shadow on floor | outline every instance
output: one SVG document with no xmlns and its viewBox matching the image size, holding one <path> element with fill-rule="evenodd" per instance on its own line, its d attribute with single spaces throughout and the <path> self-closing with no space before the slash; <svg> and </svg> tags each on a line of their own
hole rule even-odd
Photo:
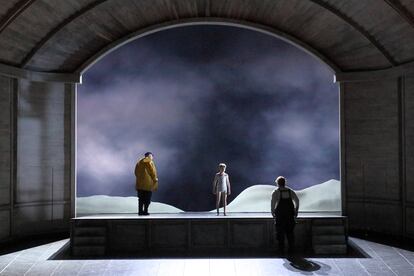
<svg viewBox="0 0 414 276">
<path fill-rule="evenodd" d="M 317 271 L 321 269 L 321 265 L 313 261 L 308 260 L 302 257 L 294 256 L 287 258 L 285 263 L 284 265 L 287 269 L 292 270 L 291 267 L 297 270 L 309 272 Z"/>
<path fill-rule="evenodd" d="M 288 257 L 285 261 L 283 265 L 287 270 L 305 275 L 330 275 L 331 273 L 332 268 L 331 266 L 320 261 L 315 261 L 304 259 L 306 258 L 295 256 L 297 257 Z"/>
<path fill-rule="evenodd" d="M 380 233 L 372 232 L 356 231 L 352 231 L 352 236 L 357 238 L 381 244 L 398 248 L 410 251 L 414 251 L 414 240 L 413 238 L 405 237 L 401 237 L 384 234 Z"/>
<path fill-rule="evenodd" d="M 44 235 L 38 235 L 26 237 L 21 238 L 8 241 L 4 243 L 0 243 L 0 255 L 3 255 L 39 246 L 65 239 L 69 238 L 69 234 L 65 232 L 66 233 L 56 233 Z"/>
<path fill-rule="evenodd" d="M 69 241 L 63 245 L 56 253 L 49 257 L 49 260 L 81 260 L 88 259 L 92 260 L 115 259 L 171 259 L 184 258 L 188 259 L 209 258 L 241 258 L 239 259 L 248 258 L 287 258 L 291 262 L 293 267 L 297 268 L 304 267 L 310 269 L 318 266 L 311 264 L 305 262 L 305 258 L 369 258 L 371 257 L 352 241 L 349 242 L 348 253 L 344 255 L 317 255 L 311 252 L 299 252 L 292 256 L 289 256 L 285 254 L 279 254 L 276 252 L 261 254 L 245 252 L 231 253 L 223 253 L 211 252 L 202 254 L 202 253 L 183 254 L 177 253 L 137 254 L 138 253 L 123 254 L 119 253 L 115 254 L 107 254 L 106 256 L 86 257 L 73 257 L 70 253 L 70 246 Z"/>
</svg>

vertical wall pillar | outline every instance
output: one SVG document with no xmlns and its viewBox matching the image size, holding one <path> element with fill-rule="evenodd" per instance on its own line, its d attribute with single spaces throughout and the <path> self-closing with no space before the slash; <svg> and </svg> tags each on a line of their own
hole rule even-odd
<svg viewBox="0 0 414 276">
<path fill-rule="evenodd" d="M 406 174 L 406 163 L 405 156 L 406 158 L 405 135 L 405 128 L 406 124 L 405 115 L 405 79 L 403 75 L 397 79 L 398 85 L 398 107 L 399 129 L 399 181 L 400 185 L 399 185 L 401 197 L 400 196 L 401 204 L 400 218 L 401 220 L 401 235 L 406 236 Z"/>
<path fill-rule="evenodd" d="M 71 87 L 71 145 L 71 154 L 70 171 L 71 175 L 70 179 L 71 195 L 71 216 L 72 218 L 76 216 L 76 186 L 77 188 L 76 181 L 76 166 L 77 144 L 77 85 L 72 83 Z"/>
<path fill-rule="evenodd" d="M 411 168 L 414 168 L 414 75 L 402 77 L 402 92 L 404 101 L 403 112 L 404 119 L 403 130 L 404 148 L 403 146 L 404 158 L 403 157 L 404 165 L 404 177 L 405 183 L 403 197 L 403 201 L 404 231 L 405 235 L 414 240 L 414 170 Z"/>
<path fill-rule="evenodd" d="M 346 135 L 345 136 L 346 130 L 345 110 L 344 91 L 344 83 L 339 83 L 339 118 L 340 140 L 340 169 L 341 191 L 341 195 L 342 215 L 347 217 L 347 191 L 345 183 L 347 183 L 346 178 L 347 180 L 346 173 L 346 139 L 345 141 Z"/>
<path fill-rule="evenodd" d="M 69 231 L 69 220 L 74 214 L 76 171 L 75 157 L 76 141 L 76 83 L 56 82 L 49 79 L 43 82 L 20 79 L 0 75 L 0 242 L 21 236 L 31 235 L 59 231 Z"/>
<path fill-rule="evenodd" d="M 72 144 L 72 104 L 73 84 L 53 82 L 36 82 L 25 80 L 19 80 L 17 96 L 17 139 L 16 172 L 16 181 L 14 189 L 14 214 L 13 218 L 14 226 L 12 230 L 14 235 L 24 235 L 68 229 L 68 223 L 71 216 L 71 208 L 72 188 L 71 184 Z"/>
<path fill-rule="evenodd" d="M 344 212 L 349 218 L 350 230 L 358 230 L 368 232 L 375 232 L 399 236 L 408 236 L 410 230 L 414 235 L 414 209 L 409 200 L 414 197 L 414 187 L 410 171 L 405 169 L 414 165 L 413 150 L 409 148 L 414 144 L 414 129 L 410 125 L 414 125 L 414 98 L 408 93 L 407 89 L 414 89 L 414 82 L 410 82 L 410 78 L 383 76 L 381 79 L 342 81 L 340 85 L 341 93 L 341 176 L 343 183 L 343 198 L 347 203 L 343 206 Z"/>
<path fill-rule="evenodd" d="M 14 167 L 13 163 L 14 147 L 14 104 L 15 86 L 16 80 L 5 76 L 0 76 L 0 223 L 0 241 L 9 239 L 12 235 L 13 199 L 13 173 Z"/>
</svg>

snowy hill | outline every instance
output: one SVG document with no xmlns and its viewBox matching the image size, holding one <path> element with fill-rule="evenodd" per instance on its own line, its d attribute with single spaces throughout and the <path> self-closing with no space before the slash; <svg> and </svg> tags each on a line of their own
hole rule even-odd
<svg viewBox="0 0 414 276">
<path fill-rule="evenodd" d="M 341 211 L 341 186 L 339 181 L 334 179 L 315 185 L 305 189 L 296 191 L 300 201 L 300 211 L 311 211 L 315 212 L 322 211 Z M 117 197 L 102 195 L 95 195 L 97 196 L 81 197 L 77 198 L 77 216 L 94 214 L 117 213 L 137 213 L 137 197 Z M 276 187 L 273 185 L 255 185 L 246 189 L 230 202 L 227 207 L 227 212 L 270 212 L 270 206 L 271 194 Z M 149 213 L 178 213 L 183 211 L 173 206 L 158 202 L 152 202 L 149 208 Z M 211 201 L 215 202 L 213 196 Z"/>
<path fill-rule="evenodd" d="M 304 189 L 295 191 L 300 199 L 300 211 L 341 211 L 341 186 L 339 181 L 334 179 Z M 276 186 L 272 185 L 255 185 L 246 189 L 237 196 L 227 207 L 227 211 L 232 212 L 270 212 L 270 202 L 272 193 Z"/>
<path fill-rule="evenodd" d="M 337 180 L 332 179 L 321 184 L 317 185 L 301 190 L 296 191 L 298 196 L 300 200 L 300 211 L 341 211 L 341 183 Z"/>
<path fill-rule="evenodd" d="M 77 197 L 76 210 L 78 216 L 95 214 L 124 213 L 137 213 L 137 197 L 120 197 L 116 196 L 96 195 L 97 196 L 81 197 Z M 152 202 L 149 208 L 149 213 L 178 213 L 183 211 L 177 208 L 167 204 L 156 202 Z"/>
</svg>

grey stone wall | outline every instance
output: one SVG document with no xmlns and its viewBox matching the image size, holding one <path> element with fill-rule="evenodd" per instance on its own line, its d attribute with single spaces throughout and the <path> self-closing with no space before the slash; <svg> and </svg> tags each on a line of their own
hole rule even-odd
<svg viewBox="0 0 414 276">
<path fill-rule="evenodd" d="M 414 215 L 413 211 L 407 207 L 407 215 L 405 216 L 406 198 L 413 197 L 414 193 L 414 186 L 410 185 L 414 176 L 408 168 L 414 160 L 410 160 L 409 156 L 413 151 L 409 148 L 413 140 L 413 117 L 414 98 L 406 91 L 410 86 L 414 88 L 412 80 L 407 81 L 402 78 L 393 78 L 384 80 L 351 82 L 342 83 L 343 108 L 344 124 L 342 128 L 342 136 L 344 140 L 343 151 L 344 155 L 342 160 L 345 164 L 345 170 L 342 174 L 345 187 L 345 213 L 349 218 L 350 231 L 355 230 L 371 231 L 395 235 L 405 235 L 414 230 L 412 223 Z"/>
<path fill-rule="evenodd" d="M 403 121 L 404 121 L 403 137 L 404 147 L 404 155 L 403 157 L 405 173 L 403 178 L 405 182 L 404 196 L 405 208 L 404 212 L 405 220 L 405 230 L 408 236 L 414 238 L 414 76 L 404 78 L 404 82 L 402 86 L 403 91 L 404 103 L 403 107 L 404 113 Z"/>
<path fill-rule="evenodd" d="M 12 109 L 11 111 L 13 94 L 13 81 L 11 78 L 0 76 L 0 223 L 0 240 L 8 238 L 10 234 L 10 218 L 11 212 L 10 208 L 11 202 L 11 188 L 12 152 L 11 148 L 12 142 Z"/>
<path fill-rule="evenodd" d="M 0 222 L 0 241 L 13 237 L 62 230 L 68 231 L 71 212 L 71 190 L 72 126 L 72 95 L 75 87 L 71 84 L 53 82 L 46 83 L 12 79 L 7 77 L 0 76 Z"/>
<path fill-rule="evenodd" d="M 70 177 L 71 167 L 71 85 L 62 83 L 45 83 L 20 80 L 17 101 L 17 172 L 15 189 L 14 216 L 14 226 L 13 231 L 16 235 L 29 233 L 49 231 L 56 228 L 67 228 L 70 215 L 71 191 Z"/>
</svg>

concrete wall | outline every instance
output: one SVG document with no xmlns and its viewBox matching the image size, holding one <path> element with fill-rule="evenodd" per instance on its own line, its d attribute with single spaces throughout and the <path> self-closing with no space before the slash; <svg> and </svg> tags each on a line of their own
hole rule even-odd
<svg viewBox="0 0 414 276">
<path fill-rule="evenodd" d="M 404 78 L 402 87 L 404 100 L 403 111 L 404 128 L 403 130 L 404 154 L 403 159 L 404 171 L 403 180 L 405 181 L 404 194 L 403 201 L 404 199 L 404 204 L 405 230 L 408 236 L 414 238 L 414 163 L 414 76 Z"/>
<path fill-rule="evenodd" d="M 72 129 L 72 97 L 75 87 L 71 84 L 52 82 L 36 82 L 0 77 L 0 183 L 0 241 L 10 237 L 35 234 L 63 230 L 68 231 L 71 214 L 71 195 L 73 191 L 71 187 Z"/>
<path fill-rule="evenodd" d="M 414 172 L 410 169 L 414 164 L 414 95 L 409 91 L 414 91 L 414 78 L 409 78 L 400 77 L 380 80 L 345 82 L 341 84 L 343 132 L 342 157 L 343 167 L 342 178 L 344 185 L 345 213 L 349 218 L 350 230 L 371 231 L 394 235 L 414 236 Z"/>
<path fill-rule="evenodd" d="M 14 199 L 14 226 L 13 230 L 15 234 L 25 234 L 33 231 L 38 232 L 50 231 L 52 229 L 64 228 L 68 227 L 68 221 L 70 213 L 71 186 L 70 182 L 71 160 L 71 98 L 72 86 L 64 83 L 45 83 L 20 80 L 17 101 L 17 172 Z"/>
<path fill-rule="evenodd" d="M 14 80 L 7 77 L 0 76 L 0 223 L 0 240 L 7 239 L 10 235 L 10 229 L 11 205 L 12 201 L 11 196 L 11 185 L 12 181 L 11 172 L 13 167 L 12 163 L 13 123 L 12 109 Z"/>
</svg>

